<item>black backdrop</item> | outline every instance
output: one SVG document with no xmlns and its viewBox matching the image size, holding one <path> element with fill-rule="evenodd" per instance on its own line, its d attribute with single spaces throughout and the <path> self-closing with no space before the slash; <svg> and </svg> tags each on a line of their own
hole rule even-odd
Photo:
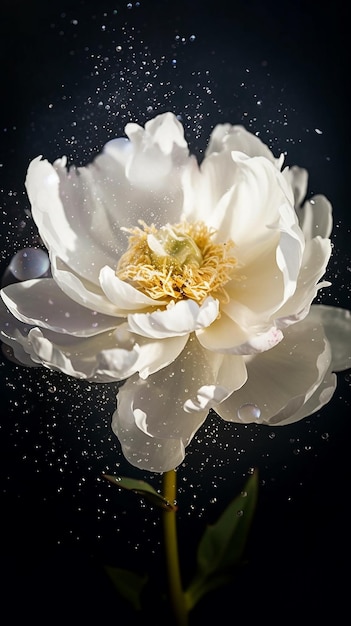
<svg viewBox="0 0 351 626">
<path fill-rule="evenodd" d="M 122 135 L 126 121 L 142 122 L 167 109 L 181 115 L 192 152 L 201 157 L 210 131 L 217 122 L 241 123 L 264 139 L 276 153 L 287 152 L 286 162 L 307 167 L 310 173 L 310 192 L 327 194 L 334 206 L 333 254 L 327 274 L 333 285 L 320 296 L 324 303 L 350 308 L 349 131 L 346 14 L 337 2 L 325 8 L 321 3 L 295 2 L 147 0 L 136 2 L 69 0 L 52 3 L 2 0 L 0 12 L 1 80 L 1 112 L 0 139 L 1 275 L 5 272 L 14 252 L 38 242 L 24 189 L 25 172 L 31 159 L 40 154 L 52 160 L 66 153 L 70 163 L 85 164 L 113 137 Z M 111 620 L 131 624 L 133 619 L 125 603 L 116 597 L 103 571 L 104 562 L 151 573 L 162 587 L 163 573 L 162 541 L 157 512 L 129 494 L 119 492 L 99 478 L 104 471 L 147 479 L 158 489 L 160 477 L 137 471 L 125 462 L 109 426 L 117 391 L 111 386 L 96 386 L 72 381 L 50 371 L 21 369 L 3 357 L 1 364 L 1 538 L 4 609 L 12 613 L 3 623 L 14 623 L 24 618 L 45 624 L 64 618 L 70 621 Z M 191 576 L 197 542 L 205 525 L 214 521 L 233 496 L 238 494 L 253 466 L 260 469 L 259 503 L 247 550 L 248 562 L 234 585 L 208 597 L 193 614 L 193 625 L 216 619 L 230 623 L 258 618 L 272 622 L 328 618 L 338 624 L 347 606 L 347 569 L 350 557 L 348 503 L 349 494 L 350 374 L 346 372 L 339 375 L 339 386 L 330 405 L 299 424 L 271 430 L 263 427 L 227 427 L 212 414 L 191 445 L 179 473 L 179 515 L 180 547 L 185 582 Z M 168 620 L 155 605 L 154 624 Z"/>
</svg>

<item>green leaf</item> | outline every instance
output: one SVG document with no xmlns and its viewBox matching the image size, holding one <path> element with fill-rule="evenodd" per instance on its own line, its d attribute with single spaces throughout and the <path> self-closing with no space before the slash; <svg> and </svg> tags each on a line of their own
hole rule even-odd
<svg viewBox="0 0 351 626">
<path fill-rule="evenodd" d="M 141 593 L 148 580 L 147 576 L 141 576 L 131 571 L 110 566 L 105 566 L 105 570 L 119 593 L 130 602 L 135 610 L 141 610 Z"/>
<path fill-rule="evenodd" d="M 197 555 L 197 572 L 186 593 L 187 603 L 190 610 L 205 593 L 232 580 L 235 570 L 241 563 L 257 501 L 258 485 L 258 476 L 257 471 L 249 477 L 241 494 L 233 500 L 222 514 L 215 524 L 207 527 L 199 543 Z"/>
<path fill-rule="evenodd" d="M 120 477 L 104 474 L 102 475 L 105 479 L 121 488 L 131 491 L 138 495 L 143 497 L 152 504 L 168 511 L 175 510 L 177 507 L 171 503 L 161 495 L 150 485 L 144 481 L 133 479 L 126 477 Z"/>
</svg>

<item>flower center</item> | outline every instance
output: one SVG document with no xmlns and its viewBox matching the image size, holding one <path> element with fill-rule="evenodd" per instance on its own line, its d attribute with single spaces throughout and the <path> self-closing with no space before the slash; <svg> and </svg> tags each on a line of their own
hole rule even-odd
<svg viewBox="0 0 351 626">
<path fill-rule="evenodd" d="M 155 300 L 177 300 L 189 298 L 201 304 L 209 294 L 223 302 L 229 299 L 224 287 L 233 277 L 233 269 L 238 262 L 230 253 L 234 245 L 232 240 L 222 243 L 213 243 L 212 238 L 215 232 L 201 222 L 189 223 L 185 222 L 156 229 L 154 225 L 149 226 L 140 220 L 142 228 L 122 229 L 130 234 L 128 248 L 119 261 L 116 274 L 120 279 L 128 282 Z"/>
</svg>

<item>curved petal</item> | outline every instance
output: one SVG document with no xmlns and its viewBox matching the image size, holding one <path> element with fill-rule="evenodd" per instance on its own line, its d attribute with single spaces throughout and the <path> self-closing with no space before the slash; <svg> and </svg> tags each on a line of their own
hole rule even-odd
<svg viewBox="0 0 351 626">
<path fill-rule="evenodd" d="M 337 372 L 351 368 L 351 311 L 336 307 L 331 307 L 323 305 L 313 305 L 310 310 L 309 319 L 317 324 L 322 323 L 332 351 L 332 362 L 331 367 L 332 371 Z"/>
<path fill-rule="evenodd" d="M 306 196 L 308 184 L 308 173 L 306 169 L 295 166 L 284 168 L 282 173 L 291 186 L 293 191 L 295 208 L 300 208 L 302 202 Z"/>
<path fill-rule="evenodd" d="M 297 411 L 288 411 L 284 410 L 273 417 L 269 423 L 272 426 L 284 426 L 301 420 L 309 416 L 318 411 L 330 401 L 335 391 L 337 384 L 337 376 L 329 371 L 315 391 Z"/>
<path fill-rule="evenodd" d="M 294 417 L 318 389 L 322 383 L 329 369 L 331 361 L 331 352 L 329 343 L 325 337 L 322 324 L 316 324 L 314 319 L 308 317 L 304 320 L 287 328 L 283 341 L 273 349 L 253 357 L 247 360 L 248 380 L 245 385 L 216 408 L 217 413 L 226 421 L 239 422 L 243 421 L 270 424 L 276 424 L 295 421 Z M 259 410 L 255 411 L 245 411 L 245 407 L 254 407 Z"/>
<path fill-rule="evenodd" d="M 31 162 L 26 176 L 26 187 L 32 209 L 32 214 L 42 239 L 49 251 L 53 251 L 71 268 L 79 275 L 97 284 L 97 273 L 100 267 L 116 262 L 116 243 L 111 235 L 113 223 L 106 224 L 106 214 L 90 194 L 94 195 L 95 191 L 90 189 L 74 169 L 67 171 L 65 158 L 58 160 L 52 165 L 47 161 L 38 157 Z"/>
<path fill-rule="evenodd" d="M 239 151 L 251 157 L 258 156 L 262 156 L 274 163 L 276 160 L 269 148 L 263 143 L 259 137 L 249 132 L 242 125 L 218 124 L 214 128 L 210 136 L 209 143 L 205 153 L 206 157 L 215 152 L 230 151 Z"/>
<path fill-rule="evenodd" d="M 138 372 L 140 377 L 144 379 L 174 362 L 184 348 L 187 342 L 189 336 L 181 336 L 166 338 L 161 341 L 147 339 L 143 337 L 136 337 L 130 334 L 127 328 L 127 323 L 116 330 L 115 334 L 119 340 L 119 344 L 123 343 L 121 335 L 125 334 L 129 344 L 137 351 L 137 359 L 133 362 L 133 366 L 128 375 L 129 376 Z M 119 358 L 118 353 L 115 355 L 115 350 L 105 351 L 99 365 L 102 367 L 102 361 L 103 361 L 107 376 L 110 371 L 113 378 L 115 356 Z"/>
<path fill-rule="evenodd" d="M 114 317 L 104 315 L 81 306 L 65 295 L 59 288 L 53 279 L 45 278 L 32 280 L 9 285 L 1 291 L 1 296 L 5 304 L 16 318 L 26 324 L 49 329 L 55 332 L 78 336 L 92 336 L 118 326 L 119 320 Z"/>
<path fill-rule="evenodd" d="M 181 439 L 170 439 L 151 437 L 141 430 L 136 426 L 135 415 L 133 408 L 133 402 L 134 390 L 131 384 L 127 390 L 124 387 L 119 392 L 117 399 L 117 409 L 114 413 L 112 419 L 112 430 L 118 438 L 122 448 L 122 451 L 128 462 L 137 467 L 145 470 L 162 473 L 174 469 L 181 464 L 185 456 L 185 447 Z"/>
<path fill-rule="evenodd" d="M 301 209 L 297 210 L 300 225 L 306 240 L 307 241 L 317 236 L 325 237 L 325 238 L 329 237 L 332 231 L 333 222 L 332 215 L 332 206 L 325 196 L 321 195 L 315 195 L 307 201 L 304 204 Z"/>
<path fill-rule="evenodd" d="M 304 241 L 293 205 L 293 194 L 281 173 L 264 157 L 249 158 L 240 153 L 213 153 L 202 164 L 200 170 L 195 167 L 186 171 L 183 176 L 184 194 L 184 217 L 190 220 L 202 220 L 215 230 L 214 241 L 224 242 L 231 238 L 235 243 L 235 254 L 238 261 L 238 267 L 245 275 L 245 267 L 258 259 L 261 251 L 266 252 L 273 249 L 277 251 L 276 262 L 290 293 L 293 289 L 301 260 Z"/>
<path fill-rule="evenodd" d="M 162 339 L 168 337 L 186 335 L 201 328 L 209 326 L 218 317 L 219 305 L 218 300 L 208 296 L 201 306 L 194 301 L 190 300 L 182 300 L 170 305 L 164 310 L 151 313 L 139 313 L 128 315 L 128 323 L 130 331 L 146 337 Z"/>
<path fill-rule="evenodd" d="M 237 270 L 238 277 L 226 286 L 226 290 L 229 296 L 229 301 L 221 305 L 221 309 L 234 321 L 243 328 L 245 333 L 251 333 L 260 332 L 263 325 L 271 326 L 274 319 L 283 306 L 294 294 L 300 273 L 301 259 L 301 245 L 299 240 L 292 236 L 283 233 L 279 236 L 277 232 L 275 243 L 265 248 L 256 248 L 257 256 L 250 263 Z"/>
<path fill-rule="evenodd" d="M 144 381 L 130 378 L 119 392 L 119 411 L 128 404 L 128 412 L 133 411 L 136 425 L 148 436 L 164 439 L 180 439 L 187 445 L 206 417 L 210 408 L 215 406 L 246 382 L 246 370 L 244 362 L 241 357 L 214 355 L 203 350 L 194 337 L 188 341 L 188 349 L 185 348 L 176 361 L 169 366 L 157 372 Z"/>
<path fill-rule="evenodd" d="M 59 159 L 52 165 L 39 157 L 33 160 L 29 167 L 26 180 L 26 186 L 32 209 L 33 216 L 45 245 L 62 259 L 65 264 L 79 276 L 97 285 L 100 268 L 106 265 L 115 266 L 121 253 L 126 247 L 126 238 L 120 227 L 135 227 L 142 214 L 143 219 L 160 227 L 165 223 L 179 221 L 182 199 L 180 179 L 183 168 L 190 163 L 181 125 L 171 113 L 159 116 L 145 125 L 145 130 L 133 124 L 127 125 L 126 130 L 132 140 L 109 142 L 102 153 L 88 167 L 66 169 L 66 158 Z"/>
<path fill-rule="evenodd" d="M 107 297 L 99 286 L 78 276 L 58 257 L 51 253 L 51 270 L 53 278 L 61 290 L 71 299 L 75 302 L 83 306 L 102 314 L 116 316 L 116 307 Z"/>
<path fill-rule="evenodd" d="M 2 302 L 0 308 L 0 331 L 2 341 L 13 349 L 15 359 L 25 365 L 43 365 L 51 369 L 57 370 L 74 377 L 100 382 L 110 382 L 123 380 L 137 373 L 144 378 L 173 362 L 183 349 L 187 341 L 187 337 L 174 337 L 159 341 L 136 337 L 129 332 L 126 323 L 120 325 L 112 332 L 104 332 L 92 337 L 79 337 L 62 333 L 58 333 L 42 328 L 31 327 L 16 320 L 6 309 Z"/>
<path fill-rule="evenodd" d="M 303 319 L 309 312 L 311 304 L 319 289 L 329 286 L 331 284 L 328 281 L 318 282 L 324 274 L 331 254 L 331 244 L 329 239 L 323 239 L 319 237 L 315 238 L 306 242 L 304 253 L 295 293 L 277 313 L 276 323 L 279 329 Z"/>
<path fill-rule="evenodd" d="M 28 334 L 31 328 L 15 319 L 5 306 L 2 300 L 0 298 L 0 339 L 7 348 L 2 347 L 4 352 L 8 359 L 13 361 L 18 364 L 24 365 L 30 367 L 38 367 L 39 364 L 33 361 L 30 355 L 31 351 L 28 340 Z"/>
<path fill-rule="evenodd" d="M 124 130 L 133 145 L 134 149 L 127 163 L 126 172 L 128 178 L 135 187 L 156 190 L 164 186 L 163 180 L 171 175 L 175 166 L 183 164 L 188 156 L 188 147 L 184 137 L 183 127 L 174 114 L 168 112 L 160 115 L 147 122 L 144 128 L 134 123 L 128 123 Z"/>
<path fill-rule="evenodd" d="M 196 335 L 202 346 L 208 350 L 225 354 L 242 355 L 247 355 L 259 353 L 270 349 L 278 344 L 283 338 L 282 332 L 273 325 L 259 328 L 246 330 L 240 326 L 228 316 L 222 313 L 220 318 L 207 328 L 202 329 L 197 331 Z"/>
<path fill-rule="evenodd" d="M 123 316 L 125 316 L 132 311 L 143 310 L 165 305 L 167 301 L 156 300 L 149 297 L 126 282 L 118 278 L 115 273 L 110 267 L 106 266 L 100 270 L 99 280 L 102 290 L 111 303 L 115 306 L 116 314 Z"/>
</svg>

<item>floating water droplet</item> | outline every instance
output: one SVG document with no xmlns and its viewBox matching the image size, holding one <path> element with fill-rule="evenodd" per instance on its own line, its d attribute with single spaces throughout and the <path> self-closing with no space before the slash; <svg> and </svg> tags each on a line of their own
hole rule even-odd
<svg viewBox="0 0 351 626">
<path fill-rule="evenodd" d="M 11 260 L 9 265 L 9 269 L 16 279 L 20 281 L 33 279 L 45 275 L 49 270 L 50 265 L 49 258 L 46 252 L 40 249 L 34 248 L 25 248 L 15 254 Z"/>
<path fill-rule="evenodd" d="M 261 411 L 257 405 L 249 403 L 245 403 L 238 409 L 237 414 L 239 419 L 244 422 L 247 423 L 258 420 L 261 414 Z"/>
</svg>

